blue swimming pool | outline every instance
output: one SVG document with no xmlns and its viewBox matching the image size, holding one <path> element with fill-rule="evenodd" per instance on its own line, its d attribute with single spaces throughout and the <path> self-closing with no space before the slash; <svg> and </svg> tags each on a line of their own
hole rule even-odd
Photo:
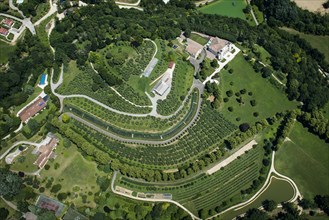
<svg viewBox="0 0 329 220">
<path fill-rule="evenodd" d="M 46 81 L 46 74 L 42 74 L 40 81 L 39 85 L 40 84 L 41 85 L 45 85 Z"/>
</svg>

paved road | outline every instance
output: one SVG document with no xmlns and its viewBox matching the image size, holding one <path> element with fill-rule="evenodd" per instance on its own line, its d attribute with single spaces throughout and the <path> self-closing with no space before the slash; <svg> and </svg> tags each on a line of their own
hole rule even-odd
<svg viewBox="0 0 329 220">
<path fill-rule="evenodd" d="M 24 18 L 24 20 L 21 19 L 14 16 L 2 13 L 0 13 L 1 16 L 3 16 L 11 18 L 19 21 L 23 23 L 23 25 L 25 25 L 30 31 L 34 36 L 36 33 L 34 26 L 31 21 L 30 18 Z"/>
<path fill-rule="evenodd" d="M 151 59 L 150 60 L 149 64 L 148 64 L 144 70 L 144 71 L 141 75 L 142 77 L 145 71 L 150 65 L 152 61 L 155 57 L 158 51 L 158 49 L 157 44 L 152 40 L 147 38 L 143 40 L 147 41 L 151 41 L 155 47 L 155 51 Z"/>
<path fill-rule="evenodd" d="M 253 18 L 257 27 L 259 24 L 257 20 L 252 7 L 251 7 L 251 11 L 250 11 Z M 251 0 L 247 0 L 247 3 L 251 6 L 250 1 Z"/>
<path fill-rule="evenodd" d="M 22 11 L 21 11 L 13 4 L 13 0 L 9 0 L 9 7 L 14 10 L 19 12 L 22 16 L 24 18 L 26 18 Z"/>
<path fill-rule="evenodd" d="M 50 3 L 50 9 L 46 15 L 45 15 L 40 19 L 34 23 L 34 26 L 38 26 L 41 22 L 47 19 L 48 17 L 57 12 L 57 4 L 52 2 L 52 0 L 50 0 L 49 5 Z"/>
<path fill-rule="evenodd" d="M 200 68 L 200 64 L 202 63 L 206 56 L 206 50 L 204 47 L 200 54 L 200 58 L 198 59 L 196 59 L 192 57 L 191 56 L 189 60 L 192 65 L 194 66 L 195 70 L 194 75 L 198 74 L 196 73 L 199 72 Z"/>
<path fill-rule="evenodd" d="M 119 5 L 130 6 L 138 6 L 140 4 L 141 0 L 139 0 L 135 3 L 126 3 L 118 1 L 115 1 L 115 3 Z"/>
<path fill-rule="evenodd" d="M 114 188 L 114 183 L 117 175 L 117 171 L 114 171 L 112 178 L 111 185 L 111 189 L 113 193 L 126 197 L 133 199 L 142 201 L 157 202 L 167 202 L 172 203 L 178 206 L 188 213 L 192 218 L 193 219 L 198 220 L 202 220 L 196 216 L 186 208 L 184 206 L 177 202 L 173 200 L 167 199 L 161 199 L 143 198 L 136 197 L 129 195 L 125 194 L 121 192 L 116 191 Z"/>
<path fill-rule="evenodd" d="M 8 149 L 8 150 L 1 155 L 0 156 L 0 160 L 2 160 L 11 150 L 17 146 L 22 144 L 26 144 L 35 146 L 39 147 L 40 146 L 40 142 L 39 144 L 37 143 L 32 142 L 28 141 L 20 141 L 15 143 Z"/>
</svg>

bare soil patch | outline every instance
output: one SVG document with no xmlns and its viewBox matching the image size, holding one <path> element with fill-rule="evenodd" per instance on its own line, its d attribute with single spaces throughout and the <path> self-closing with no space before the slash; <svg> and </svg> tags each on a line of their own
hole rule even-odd
<svg viewBox="0 0 329 220">
<path fill-rule="evenodd" d="M 293 0 L 298 6 L 304 9 L 308 10 L 312 12 L 318 12 L 322 14 L 329 13 L 329 9 L 325 9 L 322 4 L 326 2 L 326 0 Z"/>
</svg>

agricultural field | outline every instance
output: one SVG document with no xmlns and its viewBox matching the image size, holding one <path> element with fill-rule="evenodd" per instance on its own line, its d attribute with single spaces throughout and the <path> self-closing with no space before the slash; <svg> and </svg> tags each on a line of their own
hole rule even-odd
<svg viewBox="0 0 329 220">
<path fill-rule="evenodd" d="M 100 76 L 93 71 L 89 65 L 83 70 L 78 69 L 75 62 L 71 61 L 64 71 L 64 80 L 63 84 L 59 87 L 58 92 L 65 95 L 77 94 L 81 94 L 86 95 L 99 101 L 113 108 L 127 112 L 136 113 L 146 113 L 152 110 L 149 108 L 143 108 L 137 107 L 131 104 L 126 101 L 121 97 L 114 92 L 107 84 L 100 88 L 95 91 L 93 89 L 94 79 L 101 80 Z M 132 98 L 131 96 L 126 98 Z"/>
<path fill-rule="evenodd" d="M 210 151 L 215 148 L 218 144 L 222 143 L 224 139 L 234 132 L 237 128 L 236 126 L 226 120 L 222 115 L 208 107 L 204 107 L 197 123 L 193 127 L 188 130 L 188 134 L 183 136 L 177 141 L 164 146 L 154 145 L 152 146 L 134 145 L 130 147 L 112 140 L 106 136 L 97 132 L 90 128 L 72 119 L 70 123 L 70 128 L 90 143 L 92 143 L 97 147 L 107 152 L 112 156 L 122 159 L 131 164 L 139 165 L 144 164 L 153 168 L 164 169 L 176 168 L 180 164 L 186 163 L 188 161 L 192 161 L 198 156 Z"/>
<path fill-rule="evenodd" d="M 256 73 L 252 67 L 244 58 L 242 54 L 238 54 L 235 59 L 228 64 L 227 70 L 222 69 L 219 75 L 221 81 L 222 91 L 222 96 L 224 100 L 220 110 L 223 115 L 232 122 L 238 125 L 244 122 L 253 124 L 255 122 L 274 115 L 278 112 L 283 112 L 287 110 L 291 110 L 297 107 L 297 103 L 289 101 L 285 95 L 277 89 L 269 82 L 263 78 L 260 73 Z"/>
<path fill-rule="evenodd" d="M 75 145 L 68 140 L 61 140 L 55 151 L 58 156 L 54 160 L 50 160 L 40 174 L 41 176 L 41 182 L 39 192 L 44 191 L 43 194 L 56 198 L 62 201 L 66 201 L 74 203 L 76 207 L 87 206 L 92 208 L 96 206 L 94 198 L 94 194 L 100 190 L 100 187 L 97 183 L 97 179 L 101 177 L 106 177 L 105 173 L 98 170 L 96 163 L 87 160 L 80 154 Z M 81 175 L 81 170 L 83 170 L 83 175 Z"/>
<path fill-rule="evenodd" d="M 300 123 L 296 122 L 293 127 L 288 139 L 278 151 L 276 155 L 275 163 L 277 171 L 293 179 L 296 183 L 301 193 L 306 198 L 311 199 L 318 194 L 329 194 L 329 187 L 328 189 L 329 181 L 328 179 L 329 173 L 328 169 L 329 165 L 329 161 L 328 144 L 317 136 L 308 132 Z"/>
<path fill-rule="evenodd" d="M 246 17 L 243 11 L 243 10 L 247 5 L 246 1 L 244 0 L 237 0 L 233 1 L 229 0 L 218 0 L 213 2 L 199 8 L 199 11 L 206 14 L 216 14 L 231 17 L 235 17 L 240 18 L 246 21 Z"/>
<path fill-rule="evenodd" d="M 225 203 L 227 204 L 221 207 L 222 209 L 229 204 L 231 205 L 237 201 L 246 198 L 239 192 L 243 189 L 247 188 L 252 184 L 253 180 L 257 179 L 259 175 L 259 171 L 261 167 L 261 161 L 263 150 L 260 146 L 258 146 L 231 163 L 224 168 L 211 175 L 202 174 L 197 177 L 176 184 L 172 183 L 162 184 L 163 185 L 136 181 L 123 176 L 119 179 L 117 179 L 117 184 L 125 188 L 127 188 L 137 192 L 160 193 L 171 193 L 174 200 L 179 202 L 198 216 L 198 211 L 204 209 L 209 210 Z"/>
<path fill-rule="evenodd" d="M 329 63 L 329 36 L 321 36 L 317 35 L 307 34 L 297 31 L 293 29 L 284 27 L 285 28 L 280 28 L 282 29 L 290 33 L 290 34 L 299 35 L 299 37 L 305 40 L 309 43 L 311 44 L 311 46 L 319 51 L 324 54 L 326 63 Z"/>
<path fill-rule="evenodd" d="M 176 62 L 176 66 L 173 75 L 172 84 L 170 92 L 166 98 L 165 100 L 159 100 L 158 103 L 157 110 L 159 114 L 164 115 L 169 115 L 174 113 L 179 107 L 182 103 L 191 87 L 193 82 L 194 69 L 191 64 L 186 61 L 185 61 L 178 59 Z"/>
<path fill-rule="evenodd" d="M 169 134 L 171 136 L 182 129 L 182 127 L 189 123 L 197 111 L 197 104 L 199 101 L 199 94 L 196 89 L 184 104 L 184 108 L 176 115 L 169 119 L 162 119 L 151 116 L 141 117 L 125 116 L 127 115 L 118 114 L 108 110 L 100 106 L 96 106 L 89 100 L 81 98 L 72 98 L 65 100 L 65 111 L 71 112 L 78 116 L 99 126 L 108 131 L 115 133 L 120 136 L 123 136 L 130 139 L 134 133 L 134 138 L 153 139 L 155 138 L 161 140 L 160 136 L 165 139 Z"/>
<path fill-rule="evenodd" d="M 0 40 L 0 52 L 1 50 L 0 57 L 0 65 L 5 64 L 7 63 L 9 58 L 11 55 L 15 50 L 15 46 L 9 45 L 9 44 L 4 42 Z"/>
</svg>

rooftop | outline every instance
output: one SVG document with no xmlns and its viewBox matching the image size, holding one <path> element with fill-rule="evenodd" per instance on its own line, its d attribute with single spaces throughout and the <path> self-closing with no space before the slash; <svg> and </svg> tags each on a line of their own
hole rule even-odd
<svg viewBox="0 0 329 220">
<path fill-rule="evenodd" d="M 31 104 L 22 111 L 19 115 L 21 121 L 26 122 L 32 117 L 36 114 L 46 106 L 46 102 L 43 98 L 39 97 L 35 102 Z"/>
<path fill-rule="evenodd" d="M 56 146 L 58 142 L 58 141 L 54 136 L 49 142 L 48 144 L 44 145 L 39 148 L 39 154 L 40 152 L 38 159 L 33 163 L 35 164 L 40 168 L 42 168 L 47 162 L 49 158 L 52 154 L 52 153 Z"/>
<path fill-rule="evenodd" d="M 11 27 L 14 23 L 14 21 L 12 19 L 6 18 L 2 20 L 2 24 L 3 23 L 7 26 Z"/>
<path fill-rule="evenodd" d="M 5 35 L 6 36 L 9 32 L 9 30 L 5 28 L 1 27 L 0 28 L 0 33 L 1 35 Z"/>
<path fill-rule="evenodd" d="M 204 47 L 200 44 L 188 38 L 187 39 L 187 45 L 186 50 L 190 55 L 194 56 L 194 57 L 198 55 L 198 53 L 200 53 L 203 48 Z"/>
<path fill-rule="evenodd" d="M 209 49 L 210 49 L 215 52 L 217 53 L 221 51 L 229 42 L 225 40 L 221 39 L 217 37 L 212 37 L 210 40 Z"/>
</svg>

